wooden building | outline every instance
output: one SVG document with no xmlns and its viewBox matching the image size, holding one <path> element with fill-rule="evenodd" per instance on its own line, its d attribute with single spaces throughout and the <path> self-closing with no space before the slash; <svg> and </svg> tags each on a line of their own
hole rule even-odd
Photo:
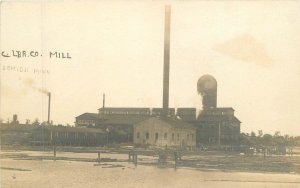
<svg viewBox="0 0 300 188">
<path fill-rule="evenodd" d="M 48 145 L 77 146 L 102 146 L 107 145 L 107 139 L 109 135 L 104 131 L 100 129 L 90 128 L 82 128 L 62 126 L 39 125 L 25 124 L 20 124 L 16 125 L 12 124 L 6 124 L 2 123 L 0 127 L 0 131 L 1 145 L 42 145 L 46 146 Z"/>
<path fill-rule="evenodd" d="M 75 126 L 78 127 L 87 127 L 98 126 L 103 121 L 103 117 L 102 119 L 99 114 L 95 113 L 85 113 L 80 115 L 76 117 L 75 118 Z"/>
<path fill-rule="evenodd" d="M 196 119 L 196 108 L 178 108 L 177 111 L 176 116 L 185 121 L 195 121 Z"/>
<path fill-rule="evenodd" d="M 173 118 L 167 117 L 151 117 L 147 119 L 134 125 L 134 138 L 133 140 L 134 144 L 149 145 L 161 147 L 187 147 L 192 148 L 196 146 L 196 130 L 194 126 L 181 120 Z"/>
<path fill-rule="evenodd" d="M 40 145 L 42 144 L 68 146 L 103 146 L 108 144 L 107 142 L 107 138 L 108 136 L 106 132 L 102 130 L 93 128 L 81 128 L 62 126 L 38 126 L 33 130 L 32 135 L 31 145 Z"/>
<path fill-rule="evenodd" d="M 196 108 L 178 108 L 176 112 L 174 108 L 169 108 L 169 113 L 172 119 L 178 118 L 176 121 L 182 120 L 180 122 L 194 125 L 197 130 L 195 136 L 197 145 L 210 145 L 214 146 L 221 145 L 239 145 L 240 126 L 241 122 L 235 117 L 233 108 L 230 107 L 226 108 L 207 108 L 201 111 L 196 119 Z M 100 108 L 98 114 L 86 113 L 76 117 L 76 127 L 90 127 L 99 128 L 104 131 L 109 130 L 111 135 L 112 141 L 119 142 L 135 142 L 134 131 L 134 126 L 152 117 L 156 118 L 161 116 L 162 108 L 104 108 L 105 109 Z M 138 143 L 143 143 L 140 139 Z M 148 144 L 150 140 L 144 142 Z M 165 144 L 165 141 L 161 142 Z M 180 144 L 176 142 L 176 145 Z M 157 145 L 158 143 L 153 142 Z"/>
<path fill-rule="evenodd" d="M 239 145 L 240 127 L 241 122 L 235 117 L 233 108 L 229 107 L 230 108 L 208 108 L 200 112 L 199 116 L 198 116 L 197 120 L 192 122 L 197 128 L 197 144 L 199 145 L 203 144 L 207 145 Z"/>
</svg>

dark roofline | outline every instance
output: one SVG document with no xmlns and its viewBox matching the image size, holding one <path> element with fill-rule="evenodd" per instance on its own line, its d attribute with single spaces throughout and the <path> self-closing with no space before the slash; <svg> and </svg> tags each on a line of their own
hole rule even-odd
<svg viewBox="0 0 300 188">
<path fill-rule="evenodd" d="M 180 109 L 198 109 L 195 107 L 184 107 L 180 108 L 177 108 L 177 110 Z"/>
<path fill-rule="evenodd" d="M 164 109 L 160 107 L 156 107 L 158 108 L 151 108 L 154 109 Z M 167 108 L 170 109 L 176 109 L 174 108 Z"/>
<path fill-rule="evenodd" d="M 84 113 L 80 115 L 75 117 L 75 118 L 85 115 L 93 115 L 91 116 L 96 115 L 98 116 L 100 114 L 96 113 L 91 113 L 88 112 Z"/>
<path fill-rule="evenodd" d="M 113 110 L 150 110 L 150 108 L 138 107 L 104 107 L 105 108 L 104 109 Z M 99 110 L 103 109 L 103 108 L 103 107 L 97 109 Z"/>
<path fill-rule="evenodd" d="M 218 107 L 216 108 L 209 108 L 203 109 L 203 111 L 208 110 L 230 110 L 228 109 L 235 111 L 232 107 Z"/>
</svg>

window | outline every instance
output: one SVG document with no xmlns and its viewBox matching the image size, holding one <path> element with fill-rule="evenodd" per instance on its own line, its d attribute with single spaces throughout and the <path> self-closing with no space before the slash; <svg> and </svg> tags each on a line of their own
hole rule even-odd
<svg viewBox="0 0 300 188">
<path fill-rule="evenodd" d="M 140 136 L 140 133 L 138 131 L 137 133 L 137 137 L 139 140 Z"/>
<path fill-rule="evenodd" d="M 155 140 L 158 140 L 158 136 L 159 136 L 157 132 L 155 135 Z"/>
<path fill-rule="evenodd" d="M 176 139 L 175 138 L 175 134 L 173 132 L 172 134 L 172 140 Z"/>
<path fill-rule="evenodd" d="M 189 136 L 191 135 L 187 134 L 187 140 L 189 140 Z"/>
<path fill-rule="evenodd" d="M 178 132 L 177 134 L 177 140 L 181 139 L 180 138 L 180 136 Z"/>
<path fill-rule="evenodd" d="M 191 140 L 194 140 L 194 136 L 195 135 L 191 134 Z"/>
<path fill-rule="evenodd" d="M 164 139 L 167 139 L 167 133 L 164 134 Z"/>
<path fill-rule="evenodd" d="M 146 132 L 146 139 L 149 139 L 149 132 Z"/>
</svg>

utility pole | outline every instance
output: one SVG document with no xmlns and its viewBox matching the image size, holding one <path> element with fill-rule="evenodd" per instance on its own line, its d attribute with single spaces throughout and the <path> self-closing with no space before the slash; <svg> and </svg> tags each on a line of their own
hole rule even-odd
<svg viewBox="0 0 300 188">
<path fill-rule="evenodd" d="M 218 132 L 218 144 L 220 147 L 220 138 L 221 132 L 220 127 L 221 123 L 219 121 Z"/>
<path fill-rule="evenodd" d="M 105 104 L 105 93 L 103 93 L 103 101 L 102 114 L 102 118 L 104 121 L 104 116 L 105 112 L 104 114 Z"/>
</svg>

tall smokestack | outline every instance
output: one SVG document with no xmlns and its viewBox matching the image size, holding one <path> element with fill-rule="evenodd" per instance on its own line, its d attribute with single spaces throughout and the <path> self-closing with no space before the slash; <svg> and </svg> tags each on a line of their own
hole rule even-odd
<svg viewBox="0 0 300 188">
<path fill-rule="evenodd" d="M 169 103 L 169 77 L 170 59 L 170 31 L 171 13 L 171 7 L 170 5 L 166 5 L 165 8 L 165 23 L 164 42 L 164 56 L 163 83 L 163 115 L 166 116 L 168 115 Z"/>
<path fill-rule="evenodd" d="M 48 121 L 47 122 L 49 126 L 50 123 L 50 112 L 51 98 L 51 94 L 49 91 L 48 95 L 49 99 L 48 100 Z"/>
</svg>

